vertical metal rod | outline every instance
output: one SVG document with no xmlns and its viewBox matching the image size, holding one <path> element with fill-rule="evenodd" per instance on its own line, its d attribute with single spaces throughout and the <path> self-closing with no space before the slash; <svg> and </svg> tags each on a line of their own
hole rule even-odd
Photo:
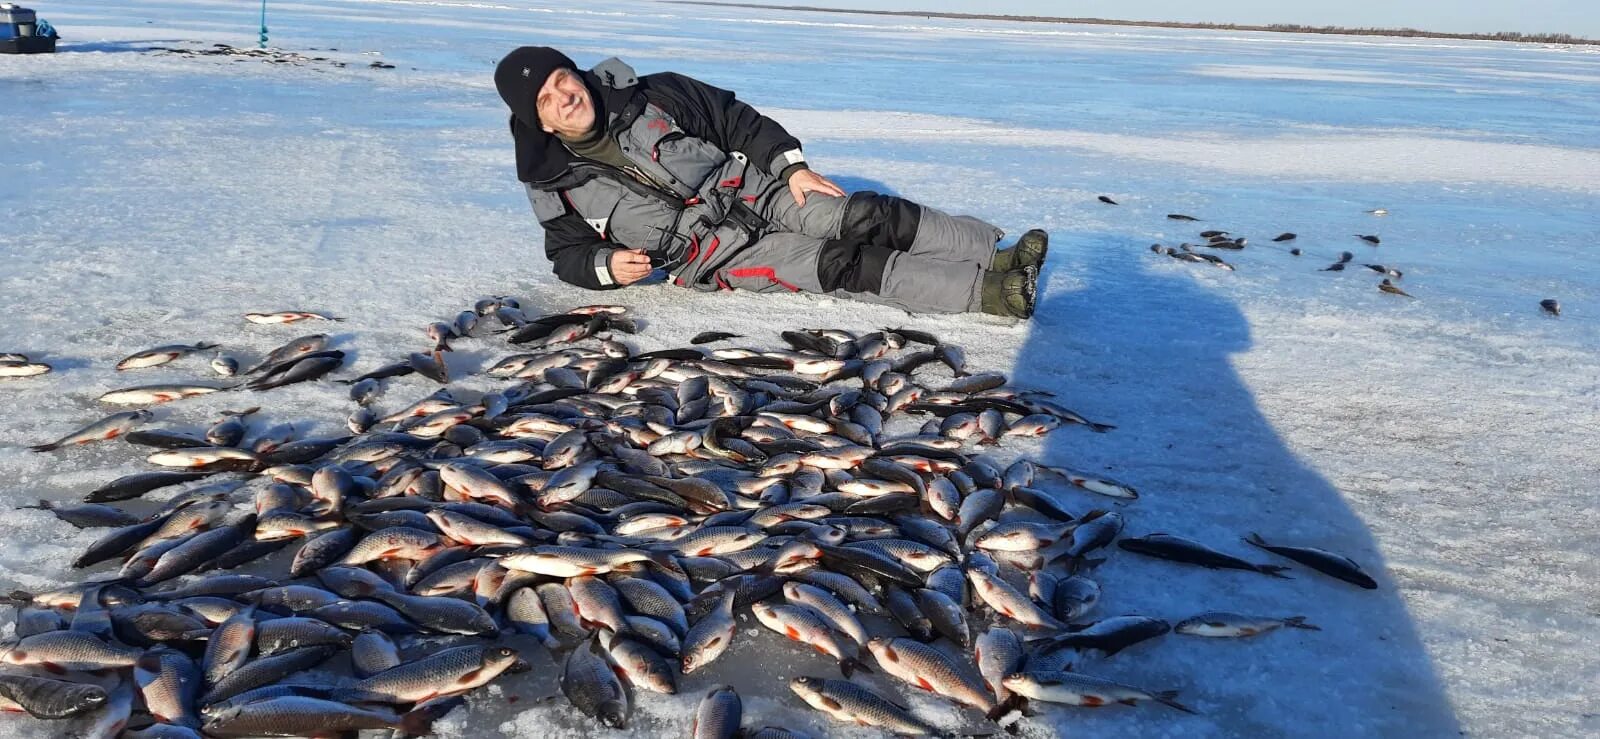
<svg viewBox="0 0 1600 739">
<path fill-rule="evenodd" d="M 268 29 L 266 23 L 266 18 L 267 0 L 262 0 L 261 7 L 260 21 L 259 48 L 265 49 L 268 39 Z"/>
</svg>

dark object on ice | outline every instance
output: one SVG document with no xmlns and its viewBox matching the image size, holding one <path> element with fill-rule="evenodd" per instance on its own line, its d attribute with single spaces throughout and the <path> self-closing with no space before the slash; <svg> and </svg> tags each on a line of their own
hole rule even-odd
<svg viewBox="0 0 1600 739">
<path fill-rule="evenodd" d="M 1540 301 L 1540 305 L 1543 311 L 1553 316 L 1559 316 L 1561 312 L 1560 304 L 1557 300 L 1552 298 Z"/>
<path fill-rule="evenodd" d="M 1118 541 L 1118 545 L 1121 549 L 1146 556 L 1200 566 L 1212 569 L 1234 569 L 1254 572 L 1280 578 L 1287 578 L 1282 572 L 1288 568 L 1280 566 L 1253 563 L 1212 549 L 1194 540 L 1163 533 L 1155 533 L 1143 537 L 1125 538 Z"/>
<path fill-rule="evenodd" d="M 699 334 L 692 338 L 690 343 L 697 345 L 716 342 L 734 338 L 741 338 L 742 335 L 728 332 L 712 331 L 708 331 Z"/>
<path fill-rule="evenodd" d="M 1347 263 L 1351 261 L 1354 257 L 1353 252 L 1345 251 L 1341 253 L 1339 263 Z"/>
<path fill-rule="evenodd" d="M 1378 289 L 1383 292 L 1402 296 L 1415 299 L 1415 296 L 1411 296 L 1399 287 L 1393 284 L 1389 279 L 1386 278 L 1379 284 Z"/>
<path fill-rule="evenodd" d="M 1172 220 L 1194 222 L 1200 221 L 1200 219 L 1190 216 L 1182 214 L 1169 214 L 1165 217 Z"/>
<path fill-rule="evenodd" d="M 1285 242 L 1293 240 L 1297 238 L 1297 234 L 1290 232 L 1285 232 L 1271 239 L 1275 242 Z"/>
<path fill-rule="evenodd" d="M 1373 264 L 1364 264 L 1367 268 L 1390 277 L 1398 279 L 1403 277 L 1403 273 L 1399 270 L 1386 267 L 1385 265 Z"/>
<path fill-rule="evenodd" d="M 1214 240 L 1200 246 L 1217 249 L 1232 250 L 1240 250 L 1244 248 L 1244 244 L 1243 240 L 1232 240 L 1223 238 L 1222 240 Z"/>
<path fill-rule="evenodd" d="M 1377 245 L 1381 243 L 1381 239 L 1375 235 L 1366 235 L 1356 234 L 1357 237 L 1366 242 L 1373 245 Z"/>
<path fill-rule="evenodd" d="M 1299 248 L 1292 248 L 1288 253 L 1294 256 L 1300 256 L 1302 253 Z"/>
<path fill-rule="evenodd" d="M 1345 267 L 1345 263 L 1341 261 L 1332 264 L 1318 271 L 1342 271 Z"/>
<path fill-rule="evenodd" d="M 378 69 L 394 69 L 395 65 L 378 61 L 374 61 L 369 64 L 369 68 Z"/>
<path fill-rule="evenodd" d="M 1208 230 L 1200 233 L 1199 235 L 1203 238 L 1213 239 L 1219 237 L 1225 237 L 1229 235 L 1229 232 L 1220 230 Z"/>
<path fill-rule="evenodd" d="M 1375 589 L 1377 584 L 1357 563 L 1346 557 L 1323 550 L 1314 548 L 1270 545 L 1257 534 L 1253 533 L 1244 539 L 1249 544 L 1289 559 L 1322 573 L 1356 585 L 1366 589 Z"/>
<path fill-rule="evenodd" d="M 55 53 L 58 35 L 48 22 L 38 21 L 33 10 L 8 3 L 0 4 L 0 53 L 11 54 Z"/>
<path fill-rule="evenodd" d="M 1119 204 L 1114 200 L 1108 196 L 1100 195 L 1097 199 L 1101 202 L 1106 204 L 1117 205 Z"/>
</svg>

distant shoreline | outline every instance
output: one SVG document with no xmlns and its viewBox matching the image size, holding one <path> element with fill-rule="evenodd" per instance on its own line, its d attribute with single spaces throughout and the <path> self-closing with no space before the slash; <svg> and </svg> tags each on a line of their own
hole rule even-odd
<svg viewBox="0 0 1600 739">
<path fill-rule="evenodd" d="M 1528 34 L 1516 32 L 1482 33 L 1457 33 L 1435 32 L 1406 28 L 1351 28 L 1332 26 L 1310 26 L 1291 24 L 1248 25 L 1244 24 L 1121 20 L 1113 19 L 964 13 L 927 11 L 904 11 L 828 8 L 824 7 L 730 2 L 716 2 L 708 0 L 659 0 L 669 4 L 696 5 L 887 16 L 1094 25 L 1290 33 L 1496 41 L 1549 44 L 1600 45 L 1600 40 L 1560 33 Z"/>
</svg>

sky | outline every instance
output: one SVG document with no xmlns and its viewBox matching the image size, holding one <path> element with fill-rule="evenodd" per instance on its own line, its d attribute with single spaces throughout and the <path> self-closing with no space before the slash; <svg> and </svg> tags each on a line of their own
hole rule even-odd
<svg viewBox="0 0 1600 739">
<path fill-rule="evenodd" d="M 1198 3 L 1191 0 L 1081 0 L 1075 3 L 1052 0 L 803 0 L 751 0 L 757 2 L 846 8 L 1094 17 L 1116 19 L 1261 24 L 1282 23 L 1368 27 L 1408 27 L 1447 32 L 1483 32 L 1510 31 L 1569 34 L 1600 38 L 1600 0 L 1521 0 L 1517 2 L 1485 2 L 1454 0 L 1309 0 L 1287 3 L 1277 0 L 1212 0 Z"/>
</svg>

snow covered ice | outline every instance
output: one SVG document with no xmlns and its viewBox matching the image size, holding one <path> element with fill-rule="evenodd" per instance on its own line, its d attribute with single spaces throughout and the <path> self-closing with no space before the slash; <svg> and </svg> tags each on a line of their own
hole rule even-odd
<svg viewBox="0 0 1600 739">
<path fill-rule="evenodd" d="M 731 330 L 772 341 L 773 326 L 918 326 L 965 347 L 974 369 L 999 369 L 1117 431 L 1102 435 L 1058 431 L 1032 454 L 1127 481 L 1141 490 L 1127 535 L 1168 531 L 1253 557 L 1240 535 L 1333 549 L 1361 561 L 1381 584 L 1369 593 L 1297 569 L 1293 581 L 1185 568 L 1119 554 L 1102 568 L 1103 614 L 1139 613 L 1176 621 L 1210 609 L 1307 618 L 1323 631 L 1279 631 L 1242 642 L 1169 635 L 1095 666 L 1092 673 L 1154 688 L 1179 688 L 1194 717 L 1159 708 L 1047 709 L 1026 733 L 1199 736 L 1593 736 L 1600 729 L 1600 544 L 1594 537 L 1600 450 L 1600 52 L 1583 47 L 890 18 L 656 4 L 337 0 L 269 5 L 272 46 L 348 63 L 297 65 L 148 53 L 152 47 L 253 46 L 257 9 L 248 3 L 100 0 L 37 6 L 64 36 L 59 55 L 0 58 L 0 348 L 55 365 L 46 377 L 0 381 L 0 494 L 8 541 L 0 550 L 0 588 L 40 588 L 81 579 L 68 564 L 95 535 L 14 505 L 58 499 L 145 465 L 129 448 L 110 443 L 45 455 L 25 450 L 103 414 L 92 398 L 129 382 L 110 369 L 122 355 L 160 344 L 211 341 L 250 359 L 309 329 L 245 324 L 243 312 L 306 308 L 349 318 L 328 329 L 361 372 L 418 350 L 423 328 L 486 293 L 512 293 L 551 311 L 597 300 L 552 278 L 514 169 L 505 113 L 491 83 L 493 62 L 517 44 L 554 44 L 586 66 L 616 54 L 643 72 L 675 70 L 733 90 L 802 138 L 812 165 L 850 189 L 876 189 L 993 221 L 1015 234 L 1038 225 L 1053 233 L 1040 311 L 1030 325 L 970 316 L 930 317 L 822 298 L 699 294 L 663 285 L 612 295 L 648 322 L 641 349 L 682 345 L 700 330 Z M 670 697 L 641 694 L 634 722 L 640 735 L 683 735 L 696 700 L 714 683 L 739 685 L 749 726 L 783 724 L 825 735 L 859 735 L 804 707 L 783 685 L 794 674 L 831 674 L 832 663 L 784 644 L 748 620 L 729 655 Z M 554 695 L 554 667 L 536 653 L 534 673 L 501 680 L 439 726 L 448 736 L 591 735 L 596 727 Z M 273 391 L 265 415 L 332 433 L 351 408 L 340 386 L 302 385 Z M 1191 241 L 1206 227 L 1250 236 L 1231 273 L 1151 254 L 1149 244 Z M 1380 293 L 1371 271 L 1317 272 L 1341 251 L 1402 270 L 1415 302 Z M 206 396 L 163 407 L 166 422 L 198 423 L 239 400 Z M 207 378 L 203 358 L 141 373 L 150 382 Z M 951 727 L 963 719 L 947 702 L 909 695 L 920 716 Z M 0 735 L 38 737 L 59 727 L 8 717 Z M 1299 233 L 1300 258 L 1267 241 L 1282 230 Z M 464 341 L 460 353 L 483 362 L 501 347 Z M 391 394 L 421 396 L 425 381 L 407 378 Z M 1541 315 L 1540 299 L 1561 300 L 1561 318 Z"/>
</svg>

